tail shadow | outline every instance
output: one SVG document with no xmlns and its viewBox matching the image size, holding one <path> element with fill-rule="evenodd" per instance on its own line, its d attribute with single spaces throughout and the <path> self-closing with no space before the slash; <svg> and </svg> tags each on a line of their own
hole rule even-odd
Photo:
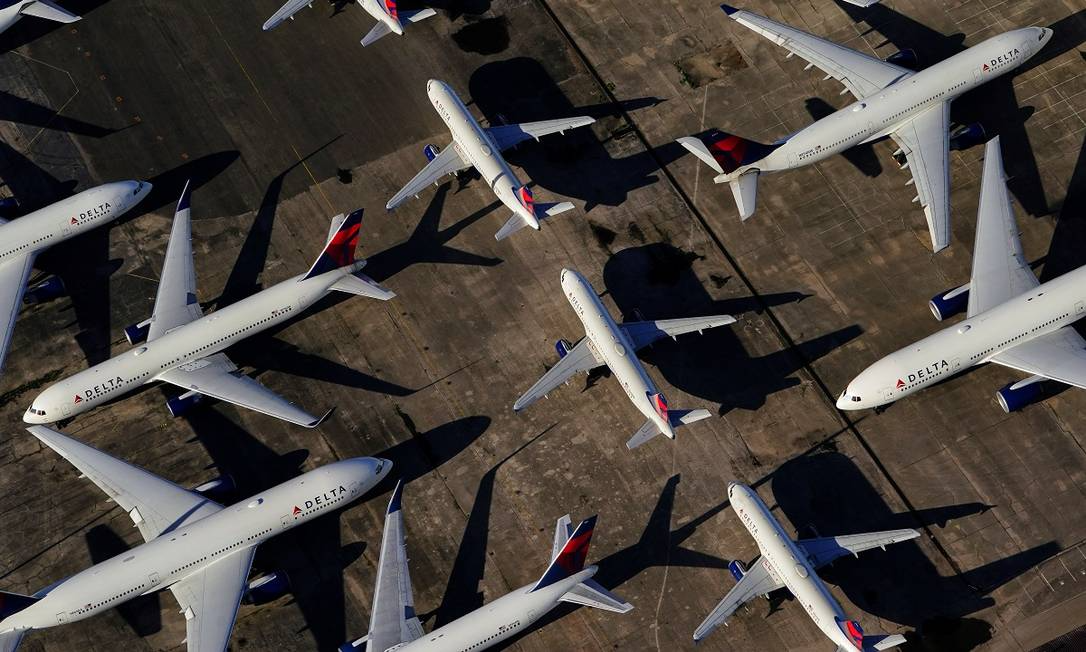
<svg viewBox="0 0 1086 652">
<path fill-rule="evenodd" d="M 162 629 L 160 600 L 158 591 L 150 594 L 135 597 L 116 607 L 119 614 L 138 636 L 146 637 L 156 633 Z M 84 534 L 92 564 L 97 564 L 129 551 L 129 547 L 109 526 L 100 524 L 95 526 Z"/>
</svg>

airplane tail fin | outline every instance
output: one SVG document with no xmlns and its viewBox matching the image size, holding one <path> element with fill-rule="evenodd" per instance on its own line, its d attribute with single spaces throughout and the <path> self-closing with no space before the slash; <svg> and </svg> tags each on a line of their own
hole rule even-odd
<svg viewBox="0 0 1086 652">
<path fill-rule="evenodd" d="M 619 613 L 625 613 L 633 609 L 632 605 L 620 597 L 615 595 L 590 578 L 580 583 L 559 598 L 559 601 L 581 605 Z M 560 555 L 573 534 L 572 523 L 568 514 L 557 520 L 554 542 L 552 550 L 552 562 Z"/>
<path fill-rule="evenodd" d="M 18 12 L 23 15 L 32 16 L 49 20 L 61 23 L 72 23 L 81 19 L 81 16 L 72 13 L 64 9 L 50 0 L 37 0 L 25 6 Z"/>
<path fill-rule="evenodd" d="M 762 160 L 780 146 L 784 141 L 770 145 L 763 144 L 714 129 L 699 134 L 676 139 L 680 144 L 721 175 L 728 175 L 740 168 Z"/>
<path fill-rule="evenodd" d="M 582 521 L 565 540 L 560 549 L 556 543 L 550 564 L 544 573 L 529 592 L 539 590 L 569 577 L 583 570 L 597 518 L 596 515 Z M 568 520 L 568 515 L 559 521 L 556 539 L 560 536 L 564 520 Z"/>
<path fill-rule="evenodd" d="M 517 213 L 513 214 L 505 224 L 495 235 L 495 239 L 499 241 L 504 239 L 523 228 L 529 226 L 538 230 L 540 220 L 571 210 L 575 207 L 571 202 L 547 203 L 535 203 L 531 198 L 530 190 L 524 187 L 522 191 L 527 193 L 527 200 L 519 193 L 522 203 L 535 217 L 534 223 Z"/>
<path fill-rule="evenodd" d="M 359 209 L 346 216 L 341 214 L 333 217 L 328 239 L 324 248 L 307 273 L 300 280 L 305 280 L 353 264 L 355 260 L 355 251 L 358 244 L 361 220 L 364 209 Z"/>
<path fill-rule="evenodd" d="M 670 409 L 663 394 L 659 392 L 648 396 L 657 414 L 664 419 L 674 428 L 708 418 L 712 415 L 706 409 Z M 649 419 L 643 425 L 627 442 L 627 449 L 632 450 L 649 441 L 660 434 L 665 434 L 670 438 L 674 438 L 674 432 L 663 432 L 655 420 Z"/>
</svg>

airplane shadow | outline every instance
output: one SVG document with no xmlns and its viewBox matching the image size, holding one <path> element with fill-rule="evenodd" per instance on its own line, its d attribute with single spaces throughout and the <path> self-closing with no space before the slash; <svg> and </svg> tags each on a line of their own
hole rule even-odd
<svg viewBox="0 0 1086 652">
<path fill-rule="evenodd" d="M 858 144 L 840 154 L 860 172 L 871 179 L 880 176 L 883 170 L 880 160 L 874 150 L 872 143 Z M 812 97 L 805 100 L 805 108 L 815 122 L 836 112 L 835 108 L 820 98 Z"/>
<path fill-rule="evenodd" d="M 56 30 L 78 28 L 78 22 L 73 25 L 68 25 L 48 20 L 31 17 L 24 17 L 13 26 L 0 35 L 0 54 L 19 48 L 47 35 Z M 67 11 L 82 16 L 84 20 L 90 19 L 89 15 L 101 6 L 106 4 L 109 0 L 62 0 L 61 4 Z"/>
<path fill-rule="evenodd" d="M 592 127 L 580 128 L 546 138 L 540 144 L 526 143 L 506 152 L 506 158 L 512 164 L 522 167 L 533 182 L 559 196 L 584 200 L 586 213 L 596 205 L 617 206 L 625 200 L 629 192 L 656 182 L 659 168 L 681 157 L 685 152 L 681 145 L 672 141 L 656 149 L 655 154 L 643 151 L 623 158 L 613 158 L 605 146 L 608 142 L 635 138 L 632 127 L 621 118 L 623 112 L 655 105 L 662 101 L 656 98 L 639 98 L 620 103 L 607 103 L 586 107 L 574 107 L 538 59 L 518 57 L 484 64 L 473 73 L 469 81 L 468 90 L 472 101 L 492 124 L 501 124 L 505 118 L 514 123 L 586 115 L 597 118 L 598 123 Z M 594 132 L 610 131 L 602 142 Z M 640 143 L 632 143 L 625 148 L 640 148 Z"/>
<path fill-rule="evenodd" d="M 1048 26 L 1055 32 L 1048 44 L 1021 67 L 966 94 L 952 103 L 952 119 L 959 124 L 981 123 L 989 136 L 1000 135 L 1006 170 L 1009 177 L 1008 187 L 1025 211 L 1035 217 L 1048 215 L 1050 210 L 1042 180 L 1024 122 L 1033 113 L 1030 107 L 1020 109 L 1013 85 L 1014 78 L 1036 68 L 1078 46 L 1086 39 L 1086 10 L 1081 10 Z M 915 49 L 923 68 L 966 50 L 963 34 L 945 35 L 883 4 L 878 4 L 862 9 L 841 0 L 834 1 L 855 22 L 862 22 L 886 38 L 885 42 L 898 50 Z"/>
<path fill-rule="evenodd" d="M 115 133 L 121 129 L 108 128 L 93 124 L 78 119 L 60 115 L 53 109 L 0 90 L 0 121 L 6 121 L 59 131 L 74 135 L 85 136 L 93 138 L 101 138 Z"/>
<path fill-rule="evenodd" d="M 840 586 L 850 600 L 865 612 L 915 629 L 909 650 L 970 651 L 992 638 L 992 625 L 969 615 L 995 604 L 990 593 L 1060 551 L 1054 541 L 952 576 L 942 576 L 917 543 L 904 541 L 883 551 L 869 551 L 856 558 L 844 559 L 819 571 L 823 580 Z M 921 510 L 911 513 L 894 513 L 852 460 L 842 454 L 830 451 L 797 457 L 783 464 L 773 475 L 772 488 L 776 506 L 799 530 L 802 537 L 828 536 L 907 527 L 946 526 L 950 521 L 986 512 L 991 506 L 973 503 Z"/>
<path fill-rule="evenodd" d="M 794 375 L 806 363 L 822 357 L 861 334 L 861 328 L 855 325 L 817 336 L 797 344 L 792 348 L 757 357 L 748 354 L 734 331 L 742 326 L 743 314 L 759 311 L 761 306 L 776 306 L 801 301 L 810 295 L 792 292 L 714 301 L 690 267 L 698 256 L 662 242 L 622 250 L 612 256 L 605 265 L 603 275 L 605 287 L 626 321 L 723 314 L 736 315 L 740 323 L 685 336 L 677 343 L 667 339 L 641 351 L 640 358 L 657 368 L 668 383 L 689 394 L 719 404 L 721 415 L 735 408 L 754 410 L 762 406 L 769 395 L 800 383 Z M 729 280 L 713 276 L 712 282 L 722 285 Z"/>
<path fill-rule="evenodd" d="M 136 597 L 116 607 L 117 612 L 139 637 L 146 637 L 159 632 L 162 628 L 160 599 L 159 592 Z M 129 551 L 129 545 L 107 525 L 99 523 L 84 534 L 92 564 L 97 564 Z"/>
<path fill-rule="evenodd" d="M 1086 264 L 1086 253 L 1080 245 L 1086 238 L 1086 142 L 1079 153 L 1068 187 L 1067 195 L 1054 206 L 1057 218 L 1049 249 L 1040 278 L 1044 282 L 1050 280 Z"/>
</svg>

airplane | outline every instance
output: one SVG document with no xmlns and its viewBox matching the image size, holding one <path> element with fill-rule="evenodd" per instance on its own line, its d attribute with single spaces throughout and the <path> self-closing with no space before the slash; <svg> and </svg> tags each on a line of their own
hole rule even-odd
<svg viewBox="0 0 1086 652">
<path fill-rule="evenodd" d="M 69 418 L 118 398 L 144 384 L 160 381 L 185 389 L 184 394 L 166 401 L 169 411 L 176 418 L 191 409 L 205 395 L 309 428 L 317 427 L 333 410 L 317 418 L 270 391 L 239 371 L 223 351 L 237 342 L 294 317 L 334 290 L 385 301 L 396 295 L 359 272 L 366 260 L 354 260 L 363 210 L 333 217 L 325 247 L 308 271 L 205 316 L 196 298 L 196 284 L 191 238 L 190 188 L 187 183 L 178 203 L 152 315 L 149 319 L 124 329 L 127 340 L 137 347 L 56 383 L 39 393 L 23 416 L 26 423 L 43 424 Z"/>
<path fill-rule="evenodd" d="M 1047 379 L 1086 389 L 1086 342 L 1070 325 L 1086 314 L 1086 267 L 1081 267 L 1041 284 L 1024 257 L 1005 179 L 998 136 L 986 143 L 971 281 L 933 297 L 928 306 L 937 320 L 942 321 L 965 310 L 966 319 L 887 356 L 868 367 L 850 382 L 836 403 L 841 410 L 877 409 L 974 366 L 990 361 L 1031 375 L 1027 378 L 1007 385 L 996 392 L 998 403 L 1008 414 L 1044 398 L 1042 382 Z"/>
<path fill-rule="evenodd" d="M 50 246 L 117 219 L 141 201 L 151 191 L 151 184 L 140 181 L 121 181 L 94 187 L 11 221 L 0 218 L 0 329 L 0 372 L 2 369 L 26 287 L 36 256 Z"/>
<path fill-rule="evenodd" d="M 0 33 L 4 32 L 24 16 L 32 16 L 66 24 L 78 21 L 81 17 L 66 10 L 50 0 L 0 0 Z"/>
<path fill-rule="evenodd" d="M 28 430 L 100 487 L 110 498 L 128 512 L 145 543 L 44 588 L 30 596 L 0 591 L 0 652 L 13 652 L 28 632 L 86 619 L 136 598 L 169 588 L 185 617 L 188 651 L 226 650 L 241 599 L 257 602 L 272 601 L 284 593 L 290 584 L 283 573 L 275 572 L 247 581 L 258 544 L 349 503 L 368 492 L 388 474 L 392 464 L 387 460 L 369 457 L 345 459 L 317 468 L 229 507 L 219 504 L 196 490 L 191 491 L 43 426 L 31 426 Z"/>
<path fill-rule="evenodd" d="M 454 142 L 442 151 L 430 143 L 423 150 L 429 162 L 410 182 L 388 201 L 385 209 L 392 210 L 431 184 L 436 184 L 440 178 L 473 166 L 502 203 L 513 211 L 513 215 L 495 235 L 495 239 L 500 241 L 526 226 L 539 230 L 541 219 L 562 213 L 573 208 L 572 202 L 536 203 L 531 188 L 521 183 L 500 153 L 532 137 L 538 141 L 542 136 L 595 123 L 595 119 L 587 116 L 482 128 L 457 95 L 445 82 L 431 78 L 427 83 L 427 94 L 433 106 L 450 131 Z"/>
<path fill-rule="evenodd" d="M 636 356 L 637 351 L 661 339 L 696 331 L 700 333 L 708 329 L 737 322 L 730 315 L 616 323 L 600 300 L 594 289 L 582 275 L 572 269 L 563 269 L 560 276 L 562 289 L 585 329 L 585 337 L 573 346 L 565 339 L 555 343 L 560 360 L 514 403 L 513 410 L 519 412 L 538 400 L 579 372 L 586 372 L 605 365 L 613 372 L 630 400 L 648 419 L 626 444 L 630 451 L 662 433 L 671 440 L 675 438 L 674 428 L 708 418 L 711 414 L 705 409 L 688 410 L 670 409 L 665 397 L 656 387 Z"/>
<path fill-rule="evenodd" d="M 737 582 L 693 633 L 695 644 L 704 639 L 743 605 L 755 598 L 786 587 L 803 607 L 826 637 L 838 646 L 835 652 L 886 650 L 905 643 L 906 639 L 900 635 L 865 635 L 858 622 L 849 620 L 815 571 L 841 557 L 894 544 L 920 537 L 919 531 L 907 529 L 793 541 L 757 494 L 748 486 L 733 481 L 728 487 L 729 502 L 742 523 L 758 544 L 760 555 L 749 568 L 739 560 L 732 561 L 728 567 Z"/>
<path fill-rule="evenodd" d="M 557 520 L 550 564 L 538 581 L 524 586 L 426 635 L 415 611 L 403 524 L 402 481 L 397 485 L 388 506 L 380 553 L 373 605 L 368 633 L 361 638 L 342 644 L 340 651 L 395 652 L 455 652 L 484 650 L 524 631 L 561 603 L 565 602 L 624 614 L 633 609 L 632 605 L 607 590 L 592 579 L 598 566 L 584 567 L 597 516 L 582 521 L 574 530 L 569 514 Z"/>
<path fill-rule="evenodd" d="M 1022 65 L 1052 39 L 1051 29 L 1038 27 L 1016 29 L 991 38 L 917 73 L 908 68 L 918 63 L 912 50 L 899 51 L 884 61 L 724 3 L 722 10 L 733 20 L 766 37 L 809 62 L 806 70 L 816 66 L 832 78 L 840 80 L 857 101 L 797 132 L 767 145 L 714 129 L 704 134 L 677 139 L 684 147 L 717 172 L 715 183 L 729 183 L 742 220 L 748 219 L 755 212 L 758 177 L 761 173 L 793 169 L 822 161 L 855 146 L 889 137 L 899 146 L 893 157 L 913 175 L 906 185 L 916 185 L 917 194 L 913 202 L 919 202 L 924 211 L 934 252 L 940 251 L 950 244 L 950 202 L 949 147 L 963 148 L 983 138 L 983 127 L 978 124 L 951 128 L 950 103 L 955 98 Z"/>
<path fill-rule="evenodd" d="M 358 0 L 359 5 L 378 22 L 361 41 L 362 46 L 369 45 L 391 32 L 403 36 L 405 23 L 416 23 L 437 14 L 433 8 L 417 10 L 398 10 L 396 0 Z M 264 23 L 262 31 L 269 31 L 289 19 L 293 20 L 296 13 L 306 6 L 312 7 L 312 0 L 289 0 Z"/>
</svg>

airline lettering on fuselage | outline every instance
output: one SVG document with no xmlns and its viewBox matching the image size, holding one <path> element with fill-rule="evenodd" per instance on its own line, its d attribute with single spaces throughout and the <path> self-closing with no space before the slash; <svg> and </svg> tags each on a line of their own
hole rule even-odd
<svg viewBox="0 0 1086 652">
<path fill-rule="evenodd" d="M 944 359 L 908 375 L 908 382 L 911 383 L 927 378 L 934 375 L 949 366 L 947 361 Z"/>
<path fill-rule="evenodd" d="M 334 488 L 327 492 L 310 500 L 306 500 L 304 504 L 306 510 L 312 509 L 316 506 L 328 503 L 346 493 L 346 488 L 342 485 L 337 488 Z"/>
<path fill-rule="evenodd" d="M 78 403 L 84 400 L 96 398 L 106 393 L 123 385 L 125 381 L 119 376 L 114 379 L 109 380 L 82 391 L 82 397 L 76 395 L 74 403 Z"/>
<path fill-rule="evenodd" d="M 72 225 L 78 224 L 88 219 L 104 216 L 109 212 L 111 205 L 108 201 L 104 203 L 82 212 L 77 215 L 72 217 L 70 221 Z"/>
<path fill-rule="evenodd" d="M 1014 48 L 1003 55 L 991 59 L 989 63 L 984 64 L 982 69 L 987 73 L 992 68 L 1009 62 L 1020 54 L 1020 50 L 1018 48 Z"/>
</svg>

